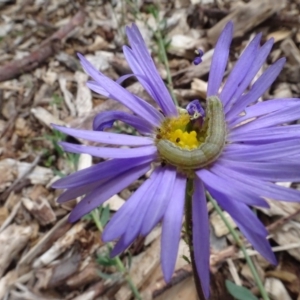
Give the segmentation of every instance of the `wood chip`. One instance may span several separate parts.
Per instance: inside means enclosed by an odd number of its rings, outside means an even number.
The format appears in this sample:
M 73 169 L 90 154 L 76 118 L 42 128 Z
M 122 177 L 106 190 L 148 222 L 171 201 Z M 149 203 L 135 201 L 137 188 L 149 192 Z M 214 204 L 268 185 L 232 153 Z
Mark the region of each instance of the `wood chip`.
M 62 125 L 66 125 L 65 122 L 62 121 L 53 115 L 47 110 L 42 107 L 31 108 L 31 112 L 38 121 L 43 125 L 51 129 L 52 129 L 51 124 Z
M 32 228 L 29 226 L 19 226 L 15 224 L 12 224 L 0 233 L 0 243 L 1 247 L 0 256 L 0 277 L 3 275 L 6 269 L 19 253 L 27 244 L 32 234 Z
M 44 226 L 55 222 L 56 220 L 56 216 L 47 199 L 43 197 L 38 197 L 40 198 L 34 201 L 28 198 L 22 197 L 22 202 L 23 204 L 26 208 L 33 216 L 39 223 L 40 225 Z
M 281 48 L 287 58 L 289 63 L 291 64 L 295 64 L 299 65 L 300 63 L 300 52 L 298 48 L 295 44 L 292 39 L 288 38 L 289 39 L 285 39 L 281 44 Z
M 204 99 L 206 99 L 207 85 L 208 87 L 207 82 L 204 81 L 200 79 L 196 78 L 194 78 L 191 84 L 192 91 L 193 90 L 199 92 L 200 96 Z
M 213 227 L 215 233 L 217 237 L 221 237 L 225 235 L 229 234 L 229 230 L 225 224 L 224 223 L 219 214 L 215 213 L 214 212 L 211 216 L 210 221 Z M 234 229 L 236 226 L 236 225 L 230 215 L 226 212 L 224 212 L 224 215 Z
M 26 162 L 21 162 L 13 159 L 7 158 L 0 161 L 0 187 L 2 186 L 8 187 L 12 181 L 16 178 L 20 178 L 31 169 L 31 164 Z M 32 171 L 27 177 L 32 184 L 39 184 L 46 185 L 53 176 L 53 170 L 40 166 L 36 166 Z
M 75 81 L 76 79 L 77 85 L 77 94 L 75 99 L 74 102 L 76 108 L 77 114 L 80 117 L 89 114 L 91 111 L 93 106 L 92 101 L 92 95 L 91 91 L 86 85 L 86 83 L 89 77 L 84 73 L 77 71 L 74 76 Z
M 267 278 L 265 282 L 265 288 L 268 293 L 273 300 L 292 300 L 292 299 L 289 295 L 286 289 L 281 281 L 275 278 Z
M 267 40 L 271 38 L 273 38 L 275 43 L 283 40 L 287 38 L 291 35 L 292 32 L 289 30 L 281 29 L 283 30 L 279 30 L 268 34 L 267 39 Z
M 75 252 L 69 257 L 60 261 L 59 263 L 54 264 L 47 268 L 43 268 L 36 271 L 36 276 L 38 280 L 35 286 L 36 289 L 43 289 L 52 288 L 60 285 L 69 277 L 74 274 L 78 270 L 80 263 L 82 257 L 79 252 Z
M 247 32 L 264 21 L 268 18 L 275 13 L 279 11 L 285 6 L 286 2 L 285 0 L 279 0 L 275 2 L 271 0 L 253 0 L 245 4 L 239 3 L 239 6 L 235 7 L 233 11 L 219 22 L 207 32 L 208 39 L 211 44 L 215 45 L 216 42 L 220 34 L 224 27 L 229 21 L 233 21 L 234 25 L 234 37 L 241 37 Z
M 76 239 L 78 234 L 84 229 L 85 225 L 83 222 L 78 222 L 80 223 L 75 224 L 66 234 L 57 240 L 51 248 L 34 261 L 33 266 L 35 268 L 39 268 L 43 266 L 47 266 L 50 263 L 55 259 L 73 244 Z
M 272 238 L 280 245 L 284 245 L 288 246 L 289 244 L 293 244 L 299 242 L 300 236 L 300 223 L 296 221 L 288 221 L 288 223 L 284 224 L 281 228 L 280 230 L 274 232 Z M 293 249 L 287 250 L 290 255 L 291 255 L 299 261 L 300 261 L 300 253 L 299 248 L 295 248 L 297 249 Z
M 106 207 L 104 206 L 109 205 L 110 210 L 113 211 L 117 211 L 122 207 L 125 202 L 125 200 L 118 195 L 115 195 L 113 196 L 103 203 L 103 207 Z
M 72 94 L 67 88 L 67 80 L 65 77 L 61 76 L 59 79 L 59 85 L 64 97 L 64 100 L 70 112 L 71 117 L 72 116 L 76 116 L 76 110 L 74 102 L 74 98 Z

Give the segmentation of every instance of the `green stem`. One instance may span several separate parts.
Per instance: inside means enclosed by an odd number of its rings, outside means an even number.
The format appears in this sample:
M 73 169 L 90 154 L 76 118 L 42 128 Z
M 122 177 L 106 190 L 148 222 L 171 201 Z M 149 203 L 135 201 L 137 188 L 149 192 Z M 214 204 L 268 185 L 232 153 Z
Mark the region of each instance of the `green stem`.
M 119 257 L 120 256 L 117 256 L 113 259 L 115 260 L 118 271 L 126 275 L 125 277 L 125 278 L 133 293 L 136 299 L 141 300 L 142 300 L 141 295 L 140 295 L 138 290 L 132 280 L 129 274 L 126 274 L 127 272 L 127 271 L 123 263 Z M 103 227 L 101 223 L 99 214 L 98 210 L 93 210 L 91 213 L 93 220 L 96 226 L 101 234 L 103 231 Z M 110 251 L 112 249 L 112 245 L 111 243 L 107 243 L 107 246 Z
M 243 253 L 251 272 L 260 292 L 263 299 L 266 300 L 270 300 L 270 299 L 265 289 L 256 269 L 256 268 L 247 252 L 247 251 L 237 232 L 231 225 L 225 216 L 222 210 L 215 200 L 208 194 L 207 193 L 207 197 L 212 204 L 214 208 L 220 216 L 232 235 L 237 244 Z
M 192 224 L 192 206 L 193 184 L 193 179 L 188 179 L 186 188 L 185 201 L 185 226 L 186 234 L 188 242 L 189 249 L 190 251 L 191 261 L 193 272 L 194 280 L 198 296 L 200 300 L 205 300 L 205 298 L 202 289 L 200 278 L 199 278 L 196 266 L 195 261 L 193 246 Z
M 175 94 L 174 91 L 172 79 L 169 65 L 166 51 L 160 28 L 158 22 L 158 28 L 156 33 L 156 37 L 158 40 L 159 44 L 160 52 L 162 56 L 162 59 L 164 63 L 166 69 L 167 75 L 168 88 L 173 100 L 175 105 L 178 106 L 178 102 Z
M 131 289 L 131 290 L 134 295 L 136 299 L 141 300 L 142 300 L 141 295 L 140 295 L 138 290 L 134 283 L 133 282 L 130 276 L 128 275 L 126 278 L 126 280 Z

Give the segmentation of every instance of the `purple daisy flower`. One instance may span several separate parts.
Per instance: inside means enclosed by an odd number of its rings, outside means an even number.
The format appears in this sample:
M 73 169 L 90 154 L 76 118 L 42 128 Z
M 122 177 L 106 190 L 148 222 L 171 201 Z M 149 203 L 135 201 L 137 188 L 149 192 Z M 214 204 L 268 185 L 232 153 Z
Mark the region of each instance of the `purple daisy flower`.
M 286 201 L 300 201 L 300 191 L 279 186 L 276 181 L 300 181 L 300 125 L 284 125 L 300 118 L 300 99 L 278 99 L 256 102 L 274 82 L 286 60 L 281 58 L 272 65 L 247 89 L 269 54 L 273 43 L 272 39 L 260 46 L 261 34 L 257 35 L 242 53 L 222 88 L 220 90 L 227 62 L 234 24 L 229 22 L 225 27 L 216 45 L 209 76 L 206 111 L 195 101 L 187 110 L 178 109 L 174 104 L 168 91 L 159 75 L 138 29 L 134 24 L 126 29 L 131 48 L 124 46 L 124 54 L 135 76 L 160 107 L 162 113 L 146 102 L 122 87 L 120 82 L 132 75 L 123 76 L 116 83 L 94 68 L 83 56 L 79 55 L 83 67 L 93 80 L 87 83 L 91 90 L 116 100 L 131 110 L 133 114 L 117 111 L 104 112 L 95 117 L 93 131 L 73 129 L 54 125 L 57 130 L 75 137 L 110 145 L 125 145 L 131 148 L 98 147 L 78 145 L 62 142 L 61 146 L 68 152 L 85 153 L 98 157 L 111 159 L 60 179 L 52 187 L 66 190 L 57 201 L 61 203 L 83 195 L 85 196 L 70 214 L 70 221 L 74 222 L 129 185 L 150 170 L 152 164 L 156 167 L 149 178 L 143 183 L 112 218 L 104 230 L 102 238 L 105 242 L 118 240 L 111 254 L 116 255 L 128 248 L 137 236 L 146 236 L 158 223 L 162 221 L 161 256 L 162 269 L 166 281 L 170 280 L 174 270 L 181 233 L 187 178 L 194 178 L 194 192 L 192 198 L 193 247 L 196 266 L 205 297 L 209 297 L 209 224 L 205 192 L 209 192 L 225 211 L 229 213 L 245 236 L 257 251 L 273 264 L 277 262 L 266 237 L 268 233 L 263 225 L 252 212 L 249 206 L 269 207 L 263 197 Z M 121 120 L 135 128 L 142 136 L 134 136 L 101 131 L 113 125 L 114 120 Z M 210 160 L 205 162 L 206 154 Z M 165 142 L 163 149 L 161 141 Z

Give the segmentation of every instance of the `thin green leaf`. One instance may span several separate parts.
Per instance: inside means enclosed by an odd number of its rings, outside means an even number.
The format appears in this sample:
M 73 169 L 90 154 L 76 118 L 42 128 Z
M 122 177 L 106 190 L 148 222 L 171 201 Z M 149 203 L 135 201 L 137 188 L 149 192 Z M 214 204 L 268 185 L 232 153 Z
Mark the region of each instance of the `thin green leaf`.
M 235 299 L 240 300 L 258 300 L 258 298 L 252 294 L 252 292 L 246 288 L 241 286 L 239 286 L 232 282 L 228 280 L 226 280 L 226 287 L 228 291 Z
M 189 258 L 185 255 L 183 255 L 182 258 L 189 264 L 191 264 L 191 262 Z
M 109 220 L 110 216 L 110 209 L 109 205 L 104 206 L 106 207 L 102 207 L 101 215 L 100 220 L 101 223 L 103 227 L 106 225 Z
M 98 272 L 97 272 L 101 278 L 105 280 L 112 279 L 116 277 L 114 274 L 107 274 L 102 272 L 98 270 Z

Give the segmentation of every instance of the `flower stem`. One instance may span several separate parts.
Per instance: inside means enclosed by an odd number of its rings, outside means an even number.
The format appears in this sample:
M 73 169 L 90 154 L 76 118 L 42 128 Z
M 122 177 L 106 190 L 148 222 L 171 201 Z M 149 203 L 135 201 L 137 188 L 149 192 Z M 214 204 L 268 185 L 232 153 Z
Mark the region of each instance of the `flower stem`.
M 263 299 L 266 300 L 270 300 L 270 299 L 267 293 L 259 276 L 255 266 L 247 252 L 246 249 L 237 232 L 231 225 L 228 221 L 224 214 L 222 210 L 215 200 L 207 193 L 207 197 L 208 199 L 212 204 L 214 208 L 220 216 L 232 235 L 237 244 L 243 253 L 246 261 L 249 267 L 251 272 L 260 292 Z
M 137 300 L 142 300 L 141 296 L 137 288 L 133 282 L 129 274 L 126 274 L 127 272 L 125 267 L 119 256 L 117 256 L 113 259 L 115 260 L 118 271 L 125 275 L 125 279 L 130 287 L 132 292 Z M 91 215 L 93 219 L 93 220 L 100 233 L 102 233 L 103 229 L 103 227 L 100 220 L 99 213 L 97 209 L 96 209 L 91 212 Z M 107 247 L 108 247 L 110 251 L 112 249 L 112 245 L 111 243 L 107 243 Z
M 158 28 L 156 32 L 155 31 L 155 35 L 159 43 L 160 52 L 162 56 L 162 59 L 166 69 L 167 75 L 168 88 L 173 100 L 175 105 L 178 106 L 178 102 L 175 94 L 174 91 L 172 79 L 169 65 L 166 51 L 164 41 L 162 35 L 161 30 L 158 22 Z
M 185 227 L 186 235 L 190 252 L 191 262 L 193 271 L 193 275 L 197 292 L 198 296 L 200 300 L 205 300 L 204 293 L 203 295 L 201 283 L 196 267 L 194 254 L 193 245 L 192 224 L 192 206 L 193 184 L 193 179 L 188 179 L 187 181 L 185 199 Z

